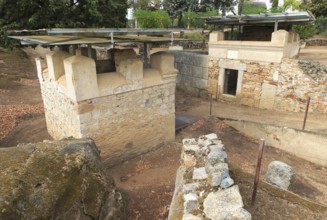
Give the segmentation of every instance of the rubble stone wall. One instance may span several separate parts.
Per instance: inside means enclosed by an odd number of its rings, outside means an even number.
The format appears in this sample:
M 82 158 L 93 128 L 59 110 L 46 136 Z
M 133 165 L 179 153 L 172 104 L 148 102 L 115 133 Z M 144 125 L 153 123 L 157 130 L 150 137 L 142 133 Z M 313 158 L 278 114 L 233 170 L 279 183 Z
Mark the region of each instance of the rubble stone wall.
M 203 136 L 200 136 L 198 140 L 192 139 L 183 139 L 183 148 L 181 156 L 181 165 L 177 172 L 174 196 L 170 208 L 168 220 L 210 220 L 223 219 L 246 220 L 252 219 L 251 214 L 243 208 L 243 202 L 238 187 L 230 176 L 229 171 L 228 164 L 226 163 L 227 155 L 224 149 L 224 146 L 215 133 Z
M 213 94 L 213 98 L 219 96 L 219 100 L 234 101 L 244 105 L 254 107 L 266 109 L 273 109 L 279 111 L 286 111 L 301 112 L 305 110 L 308 97 L 311 97 L 311 103 L 309 111 L 323 113 L 327 113 L 327 67 L 315 63 L 304 61 L 300 61 L 293 59 L 284 58 L 281 63 L 244 61 L 232 64 L 235 60 L 210 58 L 209 65 L 208 88 L 208 92 Z M 231 100 L 231 96 L 224 94 L 223 85 L 224 81 L 218 79 L 223 75 L 226 67 L 222 66 L 222 63 L 231 63 L 230 66 L 242 72 L 242 82 L 238 85 L 239 91 L 235 98 Z M 245 65 L 245 70 L 239 67 L 240 65 Z

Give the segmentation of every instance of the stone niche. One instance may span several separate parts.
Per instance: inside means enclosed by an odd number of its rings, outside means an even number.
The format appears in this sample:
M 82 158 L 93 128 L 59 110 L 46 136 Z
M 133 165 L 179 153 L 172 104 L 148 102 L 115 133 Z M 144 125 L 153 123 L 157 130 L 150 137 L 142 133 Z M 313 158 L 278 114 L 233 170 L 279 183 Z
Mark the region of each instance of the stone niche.
M 99 73 L 97 75 L 95 60 L 81 55 L 74 56 L 61 51 L 51 52 L 46 56 L 47 68 L 42 70 L 41 59 L 36 59 L 39 78 L 45 110 L 46 121 L 49 134 L 55 139 L 60 139 L 68 137 L 80 138 L 89 137 L 93 138 L 101 151 L 102 156 L 106 163 L 111 165 L 150 150 L 167 142 L 174 141 L 175 137 L 175 88 L 177 71 L 174 67 L 174 55 L 163 53 L 156 53 L 152 55 L 150 68 L 144 69 L 142 61 L 135 56 L 131 56 L 134 50 L 124 51 L 115 50 L 115 72 Z M 124 59 L 121 55 L 130 54 Z

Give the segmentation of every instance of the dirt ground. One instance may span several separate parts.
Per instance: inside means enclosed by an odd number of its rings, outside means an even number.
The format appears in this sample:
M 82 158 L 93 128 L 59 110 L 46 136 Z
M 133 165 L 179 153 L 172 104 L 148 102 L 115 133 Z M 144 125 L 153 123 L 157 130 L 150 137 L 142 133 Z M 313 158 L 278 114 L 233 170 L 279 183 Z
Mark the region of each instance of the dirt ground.
M 176 170 L 180 164 L 181 142 L 183 138 L 195 138 L 203 134 L 216 132 L 225 145 L 231 170 L 231 174 L 240 188 L 245 206 L 251 213 L 254 219 L 327 219 L 327 186 L 327 167 L 322 167 L 293 156 L 283 151 L 267 146 L 265 150 L 261 174 L 263 180 L 269 161 L 278 160 L 288 163 L 294 168 L 296 176 L 289 193 L 267 187 L 264 183 L 260 185 L 257 196 L 257 200 L 254 206 L 250 206 L 253 180 L 258 146 L 257 141 L 241 134 L 234 129 L 224 124 L 218 117 L 224 114 L 239 118 L 244 117 L 248 119 L 268 123 L 272 122 L 289 124 L 291 128 L 300 124 L 298 119 L 301 115 L 275 113 L 275 117 L 265 117 L 274 113 L 272 112 L 247 108 L 243 106 L 236 106 L 223 103 L 215 103 L 214 116 L 208 117 L 208 101 L 199 99 L 177 92 L 176 99 L 176 112 L 180 114 L 196 115 L 201 119 L 194 124 L 176 133 L 176 141 L 157 150 L 130 160 L 111 168 L 108 167 L 108 171 L 114 178 L 118 187 L 129 194 L 128 219 L 150 220 L 155 219 L 166 219 L 173 194 Z M 5 131 L 0 134 L 0 147 L 7 147 L 26 142 L 36 142 L 52 138 L 47 134 L 39 86 L 36 79 L 35 67 L 32 61 L 34 55 L 27 50 L 29 57 L 22 50 L 16 50 L 10 53 L 0 52 L 0 131 Z M 311 115 L 308 125 L 308 129 L 324 132 L 326 128 L 324 120 L 318 120 L 325 116 L 317 115 Z

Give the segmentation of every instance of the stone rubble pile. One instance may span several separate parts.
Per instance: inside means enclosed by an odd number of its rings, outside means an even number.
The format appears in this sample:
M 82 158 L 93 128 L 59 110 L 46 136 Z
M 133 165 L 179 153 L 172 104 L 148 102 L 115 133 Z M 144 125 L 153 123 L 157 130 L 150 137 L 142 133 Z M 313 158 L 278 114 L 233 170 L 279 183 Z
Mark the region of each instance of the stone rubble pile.
M 313 78 L 321 78 L 326 76 L 327 74 L 327 66 L 325 65 L 320 65 L 320 63 L 318 62 L 308 61 L 300 60 L 298 62 L 301 68 L 304 72 L 305 73 L 309 75 Z
M 238 220 L 247 220 L 252 219 L 251 214 L 243 208 L 243 202 L 237 185 L 234 185 L 234 180 L 230 177 L 229 172 L 228 164 L 226 163 L 227 155 L 224 149 L 222 142 L 218 139 L 216 134 L 207 134 L 209 135 L 200 136 L 198 140 L 192 139 L 183 139 L 182 164 L 177 173 L 175 191 L 173 201 L 170 208 L 169 219 L 198 220 L 210 219 L 215 220 L 231 219 Z

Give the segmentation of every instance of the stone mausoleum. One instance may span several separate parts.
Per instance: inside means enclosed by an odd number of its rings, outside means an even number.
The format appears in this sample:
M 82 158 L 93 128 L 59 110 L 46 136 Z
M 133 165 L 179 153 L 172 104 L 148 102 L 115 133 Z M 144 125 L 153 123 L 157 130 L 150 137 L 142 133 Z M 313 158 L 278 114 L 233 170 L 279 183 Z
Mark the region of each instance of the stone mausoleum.
M 299 35 L 291 31 L 291 24 L 312 23 L 312 16 L 306 12 L 292 14 L 264 15 L 222 17 L 209 19 L 210 22 L 229 26 L 229 31 L 217 31 L 210 34 L 208 55 L 191 53 L 173 52 L 175 56 L 175 65 L 179 72 L 177 79 L 177 88 L 184 90 L 198 96 L 206 97 L 210 94 L 217 100 L 241 104 L 252 107 L 282 111 L 290 111 L 299 112 L 305 110 L 308 97 L 312 98 L 309 111 L 327 113 L 327 67 L 316 63 L 298 60 L 298 56 L 300 49 L 300 40 Z M 238 27 L 236 31 L 233 26 Z
M 161 145 L 166 142 L 175 141 L 175 91 L 177 71 L 174 67 L 174 56 L 170 54 L 158 53 L 151 55 L 150 67 L 145 69 L 141 59 L 137 58 L 134 50 L 119 50 L 115 49 L 108 61 L 115 64 L 112 72 L 97 73 L 96 61 L 89 57 L 83 56 L 77 51 L 75 55 L 62 51 L 53 51 L 46 55 L 47 68 L 42 68 L 41 60 L 37 58 L 37 68 L 45 110 L 46 121 L 49 134 L 55 139 L 59 139 L 71 137 L 77 138 L 92 137 L 101 151 L 102 156 L 108 164 L 113 164 L 119 161 L 136 155 Z

